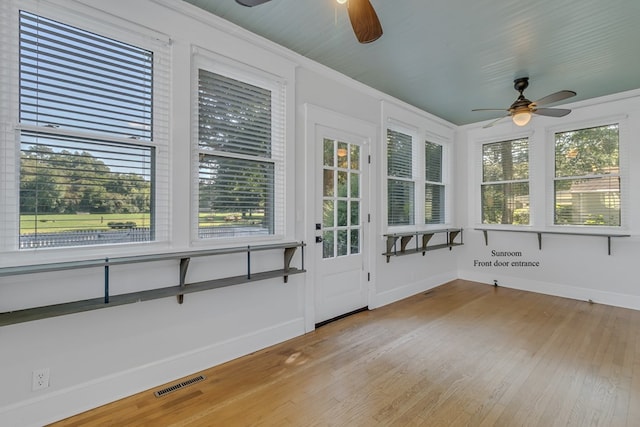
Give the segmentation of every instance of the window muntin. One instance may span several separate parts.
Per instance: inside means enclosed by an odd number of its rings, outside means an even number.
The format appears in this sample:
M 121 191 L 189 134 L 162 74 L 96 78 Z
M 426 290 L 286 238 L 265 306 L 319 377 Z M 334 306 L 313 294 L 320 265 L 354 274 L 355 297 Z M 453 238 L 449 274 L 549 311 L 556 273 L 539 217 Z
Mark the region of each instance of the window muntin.
M 362 241 L 361 206 L 362 201 L 361 192 L 361 149 L 358 145 L 332 139 L 327 138 L 323 139 L 323 218 L 322 223 L 323 259 L 360 254 Z
M 387 200 L 388 226 L 409 225 L 415 225 L 415 183 L 413 177 L 413 136 L 391 129 L 387 129 Z
M 610 124 L 602 126 L 556 133 L 555 138 L 554 213 L 554 224 L 559 225 L 609 226 L 621 227 L 620 171 L 619 164 L 619 124 Z
M 21 11 L 19 16 L 20 76 L 20 98 L 19 105 L 21 156 L 20 163 L 19 248 L 59 247 L 145 241 L 154 240 L 154 147 L 131 140 L 151 142 L 153 138 L 153 52 L 27 12 Z
M 445 205 L 445 187 L 443 183 L 443 147 L 441 145 L 426 141 L 425 144 L 425 224 L 443 224 L 445 221 L 444 209 Z
M 482 151 L 481 215 L 483 224 L 503 224 L 524 225 L 529 224 L 529 151 L 527 138 L 483 144 Z
M 282 223 L 282 197 L 279 188 L 283 172 L 283 107 L 284 91 L 280 84 L 265 85 L 255 84 L 201 68 L 198 72 L 198 135 L 197 148 L 199 161 L 198 188 L 198 237 L 202 239 L 209 238 L 276 234 Z

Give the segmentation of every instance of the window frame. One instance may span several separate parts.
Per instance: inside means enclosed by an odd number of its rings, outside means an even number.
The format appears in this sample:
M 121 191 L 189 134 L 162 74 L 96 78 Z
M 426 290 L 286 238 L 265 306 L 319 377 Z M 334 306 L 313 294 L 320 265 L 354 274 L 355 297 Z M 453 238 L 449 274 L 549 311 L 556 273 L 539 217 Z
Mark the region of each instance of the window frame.
M 580 233 L 585 232 L 596 233 L 601 232 L 605 233 L 614 231 L 618 232 L 627 230 L 629 226 L 628 206 L 630 202 L 628 153 L 630 141 L 628 115 L 613 115 L 579 121 L 569 122 L 560 126 L 548 127 L 546 131 L 546 161 L 548 166 L 546 178 L 546 204 L 545 221 L 549 229 L 560 231 Z M 605 225 L 555 224 L 555 184 L 556 180 L 555 171 L 555 134 L 607 126 L 618 124 L 618 161 L 620 185 L 619 197 L 620 201 L 620 226 Z
M 384 185 L 384 197 L 380 205 L 384 212 L 382 225 L 383 233 L 397 233 L 439 229 L 450 227 L 452 217 L 451 206 L 451 138 L 443 135 L 449 131 L 438 123 L 433 123 L 424 117 L 409 112 L 392 104 L 383 104 L 384 114 L 384 120 L 382 152 L 383 158 L 381 175 Z M 412 180 L 414 184 L 414 198 L 413 202 L 414 214 L 414 224 L 406 225 L 390 225 L 388 219 L 388 180 L 387 133 L 389 129 L 411 136 L 413 145 Z M 444 201 L 442 221 L 437 223 L 427 223 L 426 218 L 426 185 L 433 182 L 427 181 L 426 170 L 426 143 L 438 145 L 442 148 L 441 171 L 441 180 L 438 184 L 443 186 L 443 193 Z M 406 120 L 397 119 L 402 118 Z
M 479 141 L 477 146 L 478 150 L 477 158 L 478 160 L 478 180 L 479 184 L 477 193 L 478 197 L 476 205 L 478 210 L 477 224 L 484 228 L 489 228 L 493 227 L 502 228 L 517 228 L 519 229 L 529 227 L 533 224 L 533 209 L 534 209 L 532 197 L 533 193 L 531 183 L 532 178 L 531 157 L 531 143 L 532 139 L 530 134 L 517 134 L 513 135 L 504 135 L 500 137 L 487 140 Z M 483 223 L 484 212 L 483 209 L 482 190 L 484 185 L 493 185 L 501 183 L 526 183 L 528 184 L 529 189 L 528 193 L 529 201 L 529 220 L 528 224 L 501 223 Z M 517 141 L 520 140 L 527 140 L 527 156 L 528 158 L 527 179 L 517 179 L 494 181 L 484 181 L 484 149 L 485 145 L 496 144 L 507 142 Z
M 286 217 L 291 205 L 286 201 L 290 188 L 286 184 L 290 168 L 287 165 L 289 145 L 288 130 L 286 124 L 288 120 L 290 98 L 287 90 L 287 79 L 282 77 L 193 45 L 191 59 L 192 112 L 191 117 L 192 138 L 191 145 L 191 216 L 191 245 L 209 247 L 228 246 L 230 242 L 247 242 L 282 241 L 291 230 L 286 224 Z M 204 150 L 199 147 L 199 73 L 200 69 L 269 90 L 280 99 L 272 99 L 272 143 L 276 142 L 276 146 L 271 146 L 272 156 L 268 161 L 274 165 L 274 204 L 273 233 L 261 235 L 257 234 L 246 236 L 201 237 L 199 223 L 199 177 L 200 155 L 204 153 L 210 156 L 219 155 L 213 150 Z M 235 153 L 217 152 L 224 157 L 260 161 L 257 157 Z M 273 115 L 276 110 L 280 116 L 278 124 L 273 122 Z M 279 102 L 278 108 L 273 107 Z
M 0 137 L 0 154 L 4 164 L 1 172 L 4 183 L 0 188 L 0 251 L 9 263 L 26 263 L 39 252 L 47 251 L 52 259 L 69 259 L 78 260 L 111 254 L 116 246 L 119 252 L 125 254 L 137 254 L 151 251 L 155 247 L 164 246 L 169 238 L 169 186 L 165 177 L 169 172 L 168 137 L 169 107 L 169 37 L 145 28 L 129 29 L 121 19 L 88 7 L 73 9 L 48 4 L 26 5 L 13 1 L 3 9 L 4 14 L 0 18 L 7 27 L 3 40 L 5 44 L 2 50 L 14 59 L 6 63 L 7 69 L 0 78 L 0 83 L 6 92 L 0 101 L 4 110 L 0 114 L 0 123 L 6 130 Z M 19 239 L 20 214 L 19 209 L 21 136 L 22 132 L 46 134 L 56 137 L 83 138 L 98 141 L 113 142 L 140 147 L 146 147 L 155 152 L 152 168 L 156 171 L 151 210 L 155 225 L 151 240 L 140 242 L 130 242 L 75 246 L 61 246 L 46 248 L 20 249 Z M 20 122 L 20 35 L 20 11 L 58 22 L 71 27 L 152 52 L 153 61 L 151 117 L 152 131 L 150 139 L 120 137 L 90 130 L 86 132 L 80 130 L 53 128 L 40 125 Z M 37 263 L 39 258 L 32 258 Z

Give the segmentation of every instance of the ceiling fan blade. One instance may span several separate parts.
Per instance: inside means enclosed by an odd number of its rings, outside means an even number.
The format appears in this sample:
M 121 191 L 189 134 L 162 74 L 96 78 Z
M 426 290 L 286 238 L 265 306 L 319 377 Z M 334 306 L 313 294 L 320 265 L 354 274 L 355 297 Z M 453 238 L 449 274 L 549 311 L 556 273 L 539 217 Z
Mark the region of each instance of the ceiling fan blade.
M 501 117 L 483 126 L 483 129 L 489 128 L 493 126 L 502 120 L 510 116 L 508 115 Z
M 481 108 L 477 109 L 473 109 L 470 111 L 508 111 L 508 109 L 500 108 Z
M 544 105 L 556 102 L 575 96 L 577 92 L 567 90 L 563 90 L 546 96 L 534 102 L 535 105 L 538 106 Z
M 244 6 L 251 7 L 259 5 L 267 2 L 271 0 L 236 0 L 237 3 Z
M 536 108 L 532 110 L 532 113 L 539 115 L 545 116 L 556 117 L 563 117 L 569 114 L 571 111 L 570 109 L 550 108 Z
M 352 27 L 357 39 L 361 43 L 370 43 L 382 36 L 383 32 L 379 19 L 374 9 L 369 0 L 349 0 L 347 6 L 348 12 Z

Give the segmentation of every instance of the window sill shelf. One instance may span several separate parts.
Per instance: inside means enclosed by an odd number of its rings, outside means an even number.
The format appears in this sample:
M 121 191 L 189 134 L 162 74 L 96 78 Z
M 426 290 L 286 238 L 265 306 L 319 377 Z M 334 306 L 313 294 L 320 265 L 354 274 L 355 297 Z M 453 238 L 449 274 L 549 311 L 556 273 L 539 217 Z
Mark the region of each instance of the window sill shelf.
M 507 229 L 489 228 L 483 228 L 475 228 L 475 230 L 482 231 L 484 236 L 486 247 L 488 244 L 488 232 L 505 232 L 528 233 L 537 234 L 539 250 L 542 250 L 542 234 L 563 235 L 588 236 L 595 237 L 606 237 L 607 239 L 608 255 L 611 255 L 611 238 L 618 237 L 630 237 L 630 234 L 618 233 L 597 233 L 577 232 L 569 231 L 547 230 L 521 229 L 515 229 L 511 228 Z
M 399 256 L 420 253 L 424 256 L 427 251 L 449 248 L 450 251 L 453 247 L 463 245 L 463 228 L 446 228 L 448 229 L 429 230 L 401 233 L 385 234 L 386 242 L 386 252 L 382 254 L 386 258 L 387 264 L 392 256 Z M 433 245 L 429 246 L 428 243 L 435 234 L 446 234 L 446 243 Z M 408 243 L 415 238 L 415 248 L 407 249 Z M 460 235 L 459 242 L 454 241 Z M 400 243 L 400 247 L 398 250 L 398 240 Z
M 286 284 L 290 275 L 304 273 L 304 243 L 294 242 L 290 243 L 273 244 L 209 250 L 123 257 L 100 260 L 90 260 L 0 268 L 0 277 L 87 268 L 104 268 L 104 297 L 96 298 L 0 313 L 0 326 L 19 323 L 86 311 L 175 296 L 179 304 L 183 303 L 185 294 L 203 291 L 252 282 L 281 277 Z M 157 261 L 163 260 L 179 260 L 179 285 L 118 295 L 109 295 L 109 268 L 119 265 Z M 190 259 L 196 257 L 221 255 L 243 253 L 247 256 L 247 274 L 243 275 L 191 283 L 186 283 L 186 276 Z M 251 253 L 255 252 L 279 249 L 284 250 L 284 265 L 282 269 L 251 273 Z M 290 267 L 291 262 L 297 247 L 301 247 L 301 268 Z

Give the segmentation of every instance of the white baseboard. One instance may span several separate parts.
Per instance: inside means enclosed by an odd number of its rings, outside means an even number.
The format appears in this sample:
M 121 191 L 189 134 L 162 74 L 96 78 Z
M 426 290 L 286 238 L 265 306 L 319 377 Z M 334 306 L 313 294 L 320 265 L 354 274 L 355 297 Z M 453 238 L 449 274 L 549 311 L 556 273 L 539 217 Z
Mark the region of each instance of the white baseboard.
M 409 297 L 436 287 L 456 279 L 457 277 L 455 271 L 438 275 L 426 277 L 422 280 L 384 292 L 375 295 L 370 306 L 371 309 L 378 308 L 392 303 Z
M 637 310 L 640 310 L 640 297 L 637 296 L 573 286 L 564 284 L 539 281 L 525 279 L 518 277 L 501 276 L 497 278 L 500 286 L 515 289 L 584 301 L 592 301 L 596 303 Z M 496 274 L 486 274 L 469 271 L 459 271 L 459 278 L 482 283 L 493 284 L 493 280 L 496 279 Z
M 0 426 L 42 426 L 155 387 L 195 373 L 239 357 L 304 334 L 304 318 L 298 318 L 222 342 L 215 343 L 201 348 L 104 377 L 4 407 L 0 409 Z

